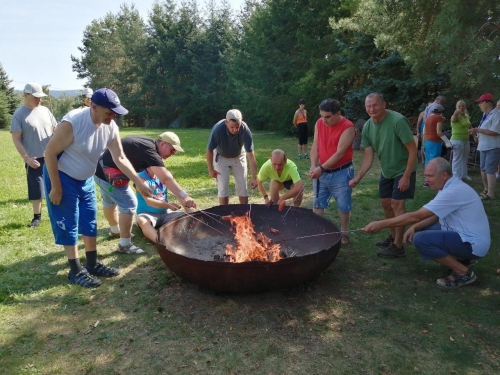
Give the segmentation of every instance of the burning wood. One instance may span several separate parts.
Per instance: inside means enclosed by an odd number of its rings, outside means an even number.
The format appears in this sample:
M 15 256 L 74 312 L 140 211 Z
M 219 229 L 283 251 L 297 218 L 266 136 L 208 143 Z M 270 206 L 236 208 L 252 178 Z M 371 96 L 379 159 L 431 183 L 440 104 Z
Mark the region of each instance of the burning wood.
M 279 233 L 279 230 L 272 228 L 270 228 L 269 232 L 274 235 L 279 235 L 280 231 Z
M 221 260 L 237 263 L 251 261 L 255 261 L 276 262 L 282 259 L 280 254 L 281 246 L 278 244 L 274 244 L 272 240 L 262 233 L 256 233 L 247 211 L 244 216 L 235 216 L 229 215 L 229 220 L 232 226 L 232 230 L 235 236 L 236 246 L 227 244 L 225 254 Z

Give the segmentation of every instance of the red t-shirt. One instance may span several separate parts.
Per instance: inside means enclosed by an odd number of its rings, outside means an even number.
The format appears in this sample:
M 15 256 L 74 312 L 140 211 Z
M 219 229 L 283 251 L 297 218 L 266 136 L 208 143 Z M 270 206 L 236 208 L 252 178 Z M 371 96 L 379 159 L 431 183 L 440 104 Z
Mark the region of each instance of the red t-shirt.
M 321 118 L 316 122 L 317 135 L 317 139 L 320 163 L 326 162 L 337 150 L 340 138 L 343 132 L 347 129 L 354 126 L 352 122 L 344 117 L 340 122 L 332 126 L 326 126 Z M 352 142 L 347 149 L 343 157 L 334 165 L 329 167 L 329 169 L 333 169 L 352 161 L 353 157 L 353 153 Z
M 425 124 L 425 140 L 435 142 L 441 142 L 441 138 L 437 135 L 437 123 L 441 122 L 442 123 L 446 122 L 445 118 L 440 115 L 436 114 L 433 114 L 426 119 Z

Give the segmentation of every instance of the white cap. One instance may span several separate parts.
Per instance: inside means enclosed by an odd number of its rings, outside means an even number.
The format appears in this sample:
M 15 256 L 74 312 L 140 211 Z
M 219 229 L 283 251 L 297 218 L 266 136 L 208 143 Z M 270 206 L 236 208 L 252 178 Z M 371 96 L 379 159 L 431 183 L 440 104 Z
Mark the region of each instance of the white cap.
M 86 98 L 91 98 L 93 94 L 93 90 L 89 88 L 84 88 L 82 92 L 82 96 Z
M 24 89 L 24 93 L 30 94 L 38 98 L 44 97 L 48 96 L 43 92 L 41 85 L 33 82 L 33 83 L 27 83 Z

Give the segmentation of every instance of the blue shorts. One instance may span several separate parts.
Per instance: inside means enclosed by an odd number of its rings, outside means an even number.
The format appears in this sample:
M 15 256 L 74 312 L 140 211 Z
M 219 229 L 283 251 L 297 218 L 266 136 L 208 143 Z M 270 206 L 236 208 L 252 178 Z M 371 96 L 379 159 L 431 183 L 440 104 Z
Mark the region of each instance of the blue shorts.
M 424 260 L 433 259 L 439 259 L 451 255 L 459 259 L 467 259 L 471 260 L 480 258 L 472 253 L 472 245 L 468 242 L 463 242 L 459 234 L 453 231 L 442 231 L 439 223 L 436 223 L 416 233 L 413 239 L 413 244 Z
M 426 159 L 425 162 L 425 166 L 427 166 L 428 162 L 436 158 L 441 156 L 442 150 L 442 142 L 427 141 L 426 139 L 424 147 L 425 149 L 425 155 Z
M 93 178 L 89 178 L 83 181 L 73 179 L 63 172 L 59 171 L 59 176 L 62 188 L 62 199 L 59 205 L 55 205 L 51 203 L 50 199 L 46 199 L 47 208 L 56 244 L 66 246 L 76 245 L 78 242 L 78 233 L 90 237 L 97 237 L 97 207 L 95 187 Z M 46 168 L 44 165 L 43 175 L 45 186 L 46 196 L 48 197 L 51 190 L 51 182 Z
M 135 194 L 132 189 L 129 185 L 122 187 L 115 187 L 110 185 L 110 184 L 96 176 L 94 176 L 94 179 L 98 186 L 99 186 L 102 199 L 102 203 L 104 207 L 109 208 L 113 208 L 117 205 L 120 213 L 133 215 L 136 211 L 137 205 L 137 199 Z
M 480 170 L 485 172 L 487 174 L 496 174 L 498 166 L 500 162 L 500 149 L 492 149 L 484 151 L 480 151 Z
M 41 164 L 38 168 L 32 168 L 26 164 L 25 165 L 27 177 L 28 199 L 31 201 L 43 199 L 45 198 L 45 195 L 43 179 L 43 173 L 44 157 L 35 159 Z
M 313 180 L 313 186 L 314 196 L 313 207 L 317 209 L 323 209 L 327 208 L 332 197 L 335 199 L 338 208 L 340 212 L 350 212 L 352 209 L 352 201 L 351 197 L 352 193 L 352 188 L 349 187 L 349 182 L 354 176 L 354 168 L 352 165 L 344 169 L 331 173 L 323 173 L 319 179 Z

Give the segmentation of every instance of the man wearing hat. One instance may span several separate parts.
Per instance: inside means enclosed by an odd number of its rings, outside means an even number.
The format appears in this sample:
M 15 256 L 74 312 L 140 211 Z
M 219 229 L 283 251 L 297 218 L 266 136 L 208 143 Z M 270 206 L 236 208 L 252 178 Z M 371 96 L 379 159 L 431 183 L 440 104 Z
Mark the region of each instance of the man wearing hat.
M 496 176 L 495 176 L 500 160 L 500 112 L 495 106 L 493 95 L 489 93 L 485 93 L 480 98 L 476 100 L 483 115 L 479 127 L 469 129 L 470 134 L 477 135 L 478 139 L 478 147 L 477 149 L 480 153 L 480 166 L 483 185 L 484 189 L 481 194 L 481 199 L 486 200 L 495 199 Z
M 128 180 L 121 172 L 110 150 L 106 150 L 100 158 L 97 167 L 94 178 L 100 189 L 104 214 L 110 226 L 109 236 L 121 239 L 117 248 L 118 252 L 129 254 L 140 254 L 145 252 L 131 242 L 132 233 L 133 217 L 137 207 L 137 200 L 135 194 L 129 185 Z M 126 137 L 121 140 L 123 151 L 134 169 L 138 173 L 150 168 L 153 174 L 170 193 L 174 195 L 184 207 L 196 207 L 194 200 L 181 188 L 172 175 L 164 166 L 164 160 L 178 152 L 185 152 L 181 146 L 179 137 L 173 132 L 168 131 L 159 135 L 156 140 L 143 136 L 132 136 Z
M 83 109 L 90 106 L 91 100 L 93 94 L 93 90 L 89 88 L 84 88 L 84 89 L 81 96 L 83 101 L 83 105 L 79 108 L 82 109 Z
M 97 204 L 93 176 L 100 156 L 104 150 L 108 148 L 116 164 L 124 174 L 137 185 L 137 190 L 147 196 L 151 196 L 151 189 L 143 183 L 126 157 L 123 151 L 117 126 L 114 120 L 117 115 L 126 115 L 129 111 L 122 106 L 116 93 L 109 89 L 103 87 L 93 94 L 90 107 L 82 110 L 76 109 L 65 115 L 48 144 L 45 153 L 44 179 L 47 198 L 47 206 L 56 244 L 64 246 L 70 267 L 68 282 L 91 288 L 99 286 L 102 282 L 95 276 L 110 277 L 120 274 L 118 270 L 107 266 L 98 260 L 96 247 L 97 225 Z M 81 265 L 78 252 L 78 234 L 82 234 L 86 255 L 86 266 Z
M 25 86 L 23 94 L 24 100 L 24 104 L 15 111 L 12 120 L 10 130 L 14 144 L 19 154 L 24 160 L 27 177 L 28 193 L 28 199 L 31 201 L 34 215 L 29 227 L 36 227 L 40 224 L 41 218 L 42 199 L 45 198 L 42 173 L 43 169 L 45 149 L 57 123 L 51 111 L 46 107 L 41 105 L 42 98 L 47 96 L 43 91 L 41 85 L 37 83 L 30 83 Z
M 250 170 L 252 175 L 251 182 L 251 189 L 257 188 L 257 162 L 254 153 L 254 149 L 252 133 L 246 123 L 242 121 L 242 113 L 237 109 L 232 109 L 227 112 L 225 120 L 221 120 L 216 124 L 212 128 L 207 147 L 206 156 L 206 160 L 210 177 L 215 178 L 218 186 L 218 192 L 219 204 L 224 205 L 229 203 L 229 177 L 232 170 L 235 180 L 236 194 L 238 195 L 240 204 L 248 204 L 247 177 L 247 157 L 250 164 Z

